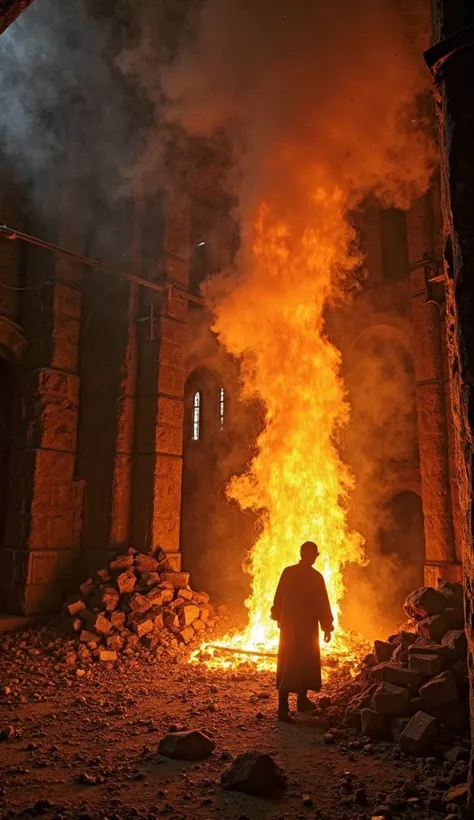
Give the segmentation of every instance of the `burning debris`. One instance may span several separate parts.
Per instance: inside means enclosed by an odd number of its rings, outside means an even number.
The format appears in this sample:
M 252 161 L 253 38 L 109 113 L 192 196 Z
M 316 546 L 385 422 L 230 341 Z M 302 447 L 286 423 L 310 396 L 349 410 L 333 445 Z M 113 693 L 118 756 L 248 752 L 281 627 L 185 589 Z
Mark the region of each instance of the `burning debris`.
M 66 606 L 79 645 L 76 651 L 71 651 L 66 659 L 70 664 L 87 661 L 115 662 L 119 656 L 132 657 L 139 648 L 151 650 L 158 656 L 165 652 L 173 654 L 202 637 L 202 633 L 215 625 L 215 611 L 207 593 L 194 591 L 189 587 L 189 573 L 174 570 L 166 554 L 161 550 L 153 557 L 130 548 L 127 553 L 116 557 L 106 569 L 98 570 L 95 578 L 90 578 L 80 586 L 80 595 L 70 598 Z

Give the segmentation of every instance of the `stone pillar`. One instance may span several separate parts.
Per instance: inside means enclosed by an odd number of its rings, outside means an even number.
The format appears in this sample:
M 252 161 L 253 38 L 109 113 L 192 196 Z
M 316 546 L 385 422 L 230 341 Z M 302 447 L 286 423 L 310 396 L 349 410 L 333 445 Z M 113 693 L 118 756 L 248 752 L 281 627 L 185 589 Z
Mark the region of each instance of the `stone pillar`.
M 153 311 L 156 318 L 153 323 L 140 323 L 138 330 L 138 366 L 136 400 L 135 445 L 133 462 L 132 513 L 131 542 L 136 548 L 151 551 L 159 546 L 168 553 L 175 568 L 180 566 L 179 540 L 181 497 L 184 381 L 184 348 L 186 333 L 187 302 L 179 293 L 177 288 L 186 289 L 188 281 L 189 225 L 188 205 L 185 197 L 167 195 L 164 213 L 163 238 L 163 253 L 158 262 L 159 268 L 164 275 L 159 279 L 168 283 L 167 292 L 163 297 L 141 287 L 142 312 Z
M 19 390 L 22 396 L 21 419 L 17 420 L 10 470 L 10 481 L 4 549 L 1 554 L 2 604 L 10 612 L 26 614 L 54 611 L 61 603 L 75 564 L 81 531 L 83 486 L 74 477 L 78 407 L 78 387 L 77 364 L 81 301 L 79 285 L 80 270 L 76 264 L 41 249 L 28 248 L 26 286 L 42 285 L 22 294 L 20 317 L 29 345 L 20 376 Z M 72 199 L 63 207 L 64 221 L 58 239 L 64 246 L 80 250 L 80 242 L 75 230 Z
M 129 546 L 132 490 L 132 476 L 136 413 L 137 361 L 137 310 L 139 302 L 139 293 L 137 284 L 130 283 L 129 290 L 127 339 L 123 359 L 117 407 L 117 433 L 113 475 L 110 539 L 111 545 L 119 550 Z M 133 270 L 137 266 L 141 253 L 141 224 L 142 210 L 140 201 L 137 197 L 135 212 L 131 259 Z
M 421 480 L 426 550 L 425 583 L 436 586 L 437 577 L 456 579 L 460 577 L 460 566 L 457 562 L 455 549 L 451 505 L 447 422 L 445 404 L 445 380 L 443 370 L 440 312 L 438 303 L 432 299 L 428 291 L 425 266 L 413 268 L 411 275 L 412 299 L 413 353 L 415 371 Z M 425 199 L 415 202 L 407 217 L 410 265 L 418 263 L 426 252 Z
M 474 406 L 474 239 L 474 121 L 470 78 L 474 75 L 474 7 L 470 4 L 452 0 L 432 0 L 435 46 L 425 55 L 434 77 L 434 93 L 437 110 L 443 196 L 444 256 L 446 291 L 446 319 L 457 474 L 461 520 L 463 575 L 465 599 L 466 632 L 468 643 L 468 666 L 471 690 L 471 728 L 474 729 L 474 555 L 472 526 L 474 513 L 473 438 Z M 474 808 L 474 757 L 471 756 L 467 816 L 472 816 Z
M 163 268 L 166 280 L 170 285 L 166 299 L 162 303 L 161 314 L 158 325 L 159 347 L 158 357 L 157 410 L 155 438 L 155 463 L 153 497 L 152 542 L 154 546 L 158 544 L 170 555 L 174 554 L 176 567 L 180 564 L 179 544 L 180 534 L 184 394 L 184 347 L 186 331 L 187 302 L 173 285 L 186 290 L 189 282 L 189 259 L 190 225 L 189 202 L 185 195 L 178 193 L 173 196 L 168 195 L 166 205 L 163 238 Z
M 122 370 L 122 376 L 117 404 L 117 427 L 116 450 L 114 459 L 110 537 L 111 545 L 119 550 L 129 546 L 130 529 L 132 471 L 132 464 L 135 429 L 135 397 L 137 370 L 136 309 L 137 303 L 137 286 L 131 283 L 129 294 L 128 324 L 127 339 Z

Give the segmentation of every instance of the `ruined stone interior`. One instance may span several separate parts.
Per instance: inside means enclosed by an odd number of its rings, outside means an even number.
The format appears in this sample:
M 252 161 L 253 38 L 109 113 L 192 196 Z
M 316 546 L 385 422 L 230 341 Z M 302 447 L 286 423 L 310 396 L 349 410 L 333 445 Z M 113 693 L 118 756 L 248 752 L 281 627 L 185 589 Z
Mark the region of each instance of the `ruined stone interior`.
M 2 607 L 9 613 L 28 614 L 54 611 L 77 582 L 129 545 L 148 553 L 161 545 L 178 568 L 183 560 L 199 586 L 207 588 L 218 601 L 236 603 L 245 597 L 245 580 L 239 567 L 251 543 L 255 520 L 225 501 L 225 484 L 250 458 L 260 413 L 239 403 L 237 366 L 212 339 L 209 314 L 186 294 L 196 295 L 204 278 L 230 261 L 235 239 L 227 201 L 196 172 L 186 190 L 175 196 L 162 194 L 157 223 L 135 203 L 127 202 L 126 222 L 108 264 L 124 253 L 131 263 L 124 271 L 119 262 L 110 275 L 90 270 L 56 253 L 3 239 L 0 245 L 3 283 L 1 294 L 2 361 L 1 467 Z M 331 311 L 328 330 L 343 353 L 343 370 L 353 413 L 343 454 L 357 478 L 352 513 L 354 527 L 366 537 L 368 556 L 393 557 L 402 573 L 401 587 L 393 592 L 398 606 L 408 591 L 425 579 L 429 585 L 439 577 L 459 580 L 461 563 L 444 323 L 444 290 L 440 281 L 441 235 L 439 190 L 437 185 L 406 213 L 367 202 L 360 217 L 360 239 L 365 255 L 361 289 L 347 306 Z M 31 230 L 26 202 L 18 203 L 14 186 L 3 191 L 3 221 L 19 230 Z M 52 224 L 46 226 L 48 237 L 69 248 L 69 212 L 62 207 L 56 236 Z M 148 282 L 175 282 L 179 289 L 159 293 L 126 279 L 128 269 Z M 73 250 L 104 258 L 107 245 L 97 254 L 94 235 L 87 244 L 75 238 Z
M 264 420 L 264 407 L 239 397 L 239 364 L 217 342 L 201 284 L 233 263 L 241 242 L 234 201 L 224 188 L 223 170 L 229 160 L 220 146 L 180 135 L 179 146 L 166 145 L 168 178 L 149 195 L 135 187 L 109 200 L 92 158 L 83 177 L 75 173 L 83 151 L 90 151 L 71 123 L 66 131 L 68 144 L 55 166 L 32 186 L 1 153 L 0 222 L 13 231 L 0 229 L 0 615 L 39 616 L 58 613 L 71 591 L 130 547 L 149 556 L 164 550 L 172 570 L 191 572 L 193 588 L 207 590 L 213 602 L 239 612 L 249 591 L 249 577 L 241 568 L 259 530 L 260 515 L 242 510 L 225 496 L 228 481 L 250 464 Z M 364 261 L 354 280 L 351 298 L 326 311 L 327 334 L 339 349 L 351 415 L 341 451 L 355 478 L 348 525 L 364 536 L 367 564 L 349 567 L 342 623 L 372 639 L 402 625 L 402 606 L 408 592 L 424 585 L 436 587 L 438 580 L 462 581 L 466 502 L 459 498 L 459 444 L 456 452 L 447 338 L 454 336 L 446 317 L 444 200 L 438 171 L 429 190 L 406 210 L 382 206 L 368 195 L 353 217 Z M 103 2 L 100 13 L 119 27 L 110 48 L 110 63 L 137 36 L 132 24 L 120 28 L 110 4 Z M 115 79 L 130 110 L 131 129 L 150 113 L 122 76 Z M 27 3 L 0 3 L 0 12 L 8 26 Z M 143 149 L 138 137 L 129 135 L 122 147 L 128 162 Z M 28 237 L 38 237 L 59 246 L 57 251 L 35 246 Z M 113 161 L 108 171 L 111 187 L 118 184 Z M 88 257 L 79 262 L 61 249 Z

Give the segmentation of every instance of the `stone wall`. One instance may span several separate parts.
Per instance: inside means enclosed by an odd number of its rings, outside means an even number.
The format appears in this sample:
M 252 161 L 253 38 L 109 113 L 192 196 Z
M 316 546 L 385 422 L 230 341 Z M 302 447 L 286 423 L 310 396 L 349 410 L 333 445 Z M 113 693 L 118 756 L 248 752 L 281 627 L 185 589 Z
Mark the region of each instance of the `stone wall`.
M 472 529 L 473 513 L 472 429 L 474 417 L 474 326 L 472 320 L 474 313 L 474 169 L 472 161 L 474 146 L 474 119 L 470 81 L 474 74 L 474 8 L 460 0 L 432 0 L 435 47 L 426 56 L 434 77 L 434 96 L 437 109 L 441 155 L 444 233 L 444 259 L 447 301 L 446 319 L 457 474 L 461 517 L 460 524 L 464 576 L 466 621 L 471 689 L 471 724 L 474 728 L 474 558 Z M 471 810 L 474 806 L 474 761 L 471 761 L 470 794 Z

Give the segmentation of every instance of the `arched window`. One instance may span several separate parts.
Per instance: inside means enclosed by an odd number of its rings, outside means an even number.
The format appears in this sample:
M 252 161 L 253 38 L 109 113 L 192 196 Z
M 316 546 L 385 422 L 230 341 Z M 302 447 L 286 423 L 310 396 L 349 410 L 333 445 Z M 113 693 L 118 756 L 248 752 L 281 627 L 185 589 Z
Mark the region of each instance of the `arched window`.
M 201 395 L 200 391 L 196 391 L 194 395 L 193 404 L 193 428 L 192 437 L 195 441 L 199 440 L 200 436 L 201 405 Z
M 225 409 L 225 390 L 221 386 L 219 394 L 219 410 L 220 428 L 222 431 L 224 427 Z

